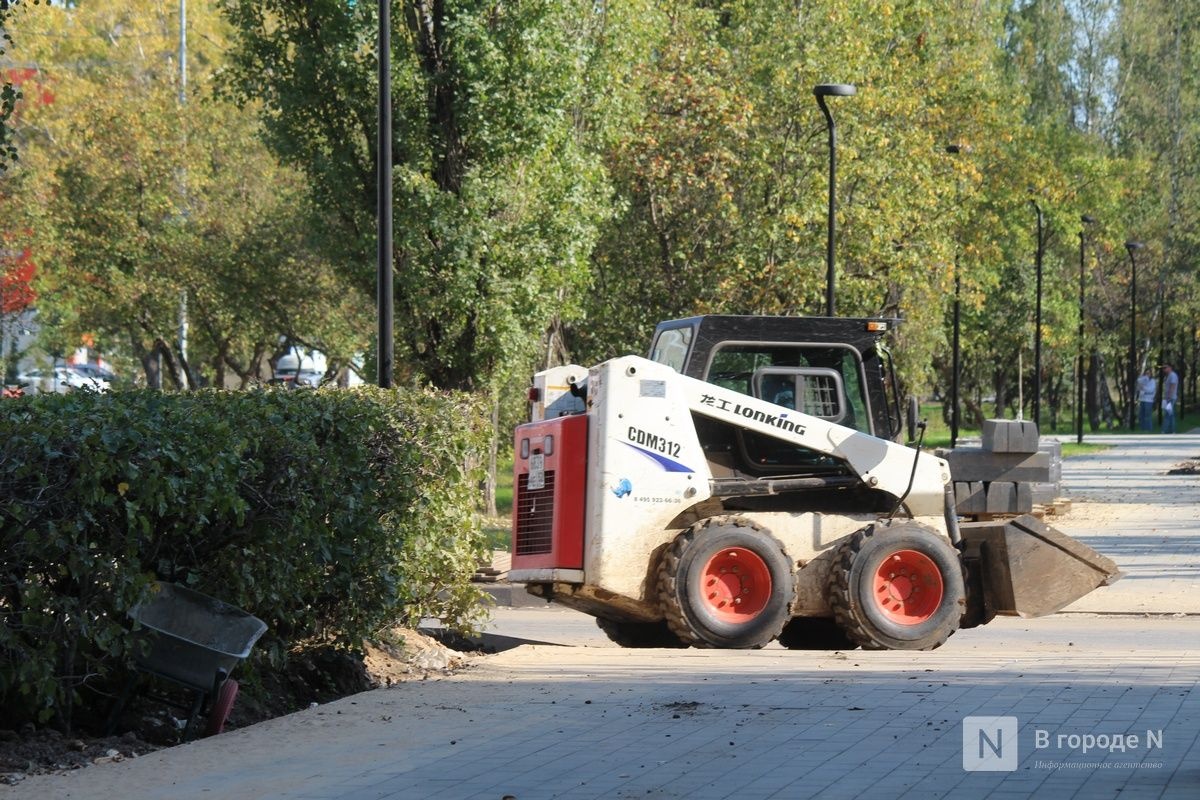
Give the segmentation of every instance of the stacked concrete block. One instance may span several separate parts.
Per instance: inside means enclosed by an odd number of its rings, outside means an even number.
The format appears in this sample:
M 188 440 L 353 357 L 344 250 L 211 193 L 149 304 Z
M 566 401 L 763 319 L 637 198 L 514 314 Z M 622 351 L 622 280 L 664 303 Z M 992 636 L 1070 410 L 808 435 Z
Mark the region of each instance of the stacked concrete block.
M 1033 453 L 1038 451 L 1039 433 L 1036 425 L 1032 421 L 1016 420 L 992 420 L 984 420 L 982 432 L 982 445 L 984 450 L 994 453 Z
M 946 454 L 954 480 L 971 481 L 1046 482 L 1051 480 L 1051 457 L 1049 453 L 1035 452 L 1030 453 L 992 452 L 982 449 L 956 448 Z
M 956 506 L 959 514 L 978 514 L 987 512 L 987 501 L 986 488 L 984 482 L 978 482 L 954 481 Z
M 1048 453 L 1051 459 L 1050 470 L 1050 481 L 1061 485 L 1062 477 L 1062 443 L 1056 439 L 1048 439 L 1039 443 L 1039 452 Z
M 1030 513 L 1033 509 L 1031 484 L 1018 482 L 996 481 L 987 483 L 985 514 L 1019 514 Z
M 987 513 L 992 514 L 1015 513 L 1016 497 L 1015 484 L 1011 482 L 1001 481 L 987 483 Z
M 947 460 L 955 486 L 956 505 L 960 515 L 1002 515 L 1031 513 L 1035 504 L 1048 505 L 1054 503 L 1061 493 L 1062 447 L 1057 440 L 1040 441 L 1037 427 L 1031 421 L 1013 420 L 985 420 L 982 432 L 982 445 L 978 447 L 962 447 L 938 452 L 939 456 Z
M 1048 454 L 1050 458 L 1050 470 L 1049 479 L 1044 482 L 1037 482 L 1033 484 L 1034 503 L 1040 505 L 1050 505 L 1054 503 L 1062 496 L 1062 444 L 1057 440 L 1048 439 L 1039 443 L 1039 451 Z

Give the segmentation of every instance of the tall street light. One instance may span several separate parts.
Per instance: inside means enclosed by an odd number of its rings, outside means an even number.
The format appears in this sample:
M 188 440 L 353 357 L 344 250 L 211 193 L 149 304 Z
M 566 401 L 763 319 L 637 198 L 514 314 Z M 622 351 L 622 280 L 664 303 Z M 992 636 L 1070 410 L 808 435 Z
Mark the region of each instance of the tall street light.
M 1042 210 L 1035 200 L 1029 200 L 1037 212 L 1036 284 L 1035 342 L 1034 387 L 1034 394 L 1032 408 L 1034 423 L 1040 429 L 1040 406 L 1042 373 L 1041 368 L 1042 314 L 1042 304 L 1043 282 L 1044 219 Z
M 843 97 L 856 95 L 856 86 L 849 84 L 821 84 L 814 87 L 813 92 L 827 122 L 829 149 L 829 173 L 827 235 L 827 258 L 826 315 L 830 317 L 835 316 L 835 269 L 834 265 L 836 157 L 836 130 L 834 121 L 826 103 L 825 97 Z
M 1136 241 L 1126 241 L 1125 246 L 1131 262 L 1130 319 L 1128 365 L 1128 401 L 1130 430 L 1136 430 L 1137 422 L 1137 416 L 1135 412 L 1137 375 L 1136 354 L 1136 321 L 1137 299 L 1137 267 L 1135 255 L 1135 251 L 1144 249 L 1144 244 Z
M 959 396 L 961 371 L 960 328 L 960 268 L 961 226 L 956 235 L 954 265 L 953 335 L 952 340 L 952 370 L 950 399 L 951 407 L 950 416 L 951 436 L 950 447 L 955 448 L 959 429 L 959 411 L 960 401 Z M 970 152 L 969 146 L 950 142 L 945 148 L 946 154 L 957 155 Z M 961 212 L 961 181 L 956 176 L 956 211 Z
M 1082 444 L 1083 440 L 1085 352 L 1084 346 L 1085 324 L 1085 237 L 1086 225 L 1094 223 L 1095 219 L 1086 213 L 1080 216 L 1083 224 L 1078 234 L 1080 242 L 1079 301 L 1078 348 L 1078 364 L 1076 380 L 1076 425 L 1077 443 Z
M 1159 280 L 1159 320 L 1160 324 L 1159 339 L 1159 356 L 1158 365 L 1163 365 L 1167 363 L 1167 350 L 1166 327 L 1167 305 L 1169 298 L 1166 294 L 1163 282 Z M 1158 428 L 1162 429 L 1164 411 L 1161 401 L 1156 410 Z M 1181 398 L 1176 396 L 1176 404 L 1178 405 Z
M 392 188 L 392 122 L 390 66 L 390 0 L 378 0 L 379 29 L 378 34 L 378 110 L 377 153 L 377 258 L 378 352 L 377 376 L 379 387 L 391 388 L 393 382 L 394 354 L 393 320 L 394 316 Z

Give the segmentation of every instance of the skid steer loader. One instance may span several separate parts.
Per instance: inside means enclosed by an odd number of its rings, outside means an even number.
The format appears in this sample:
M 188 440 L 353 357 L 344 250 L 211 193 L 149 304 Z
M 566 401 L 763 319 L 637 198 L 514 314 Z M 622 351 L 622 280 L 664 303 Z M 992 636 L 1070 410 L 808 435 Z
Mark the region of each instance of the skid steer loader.
M 776 639 L 789 648 L 933 649 L 960 628 L 984 624 L 998 614 L 1033 616 L 1051 613 L 1120 575 L 1112 561 L 1028 516 L 1005 523 L 959 523 L 947 462 L 896 441 L 904 424 L 884 338 L 895 321 L 883 319 L 705 316 L 660 323 L 647 358 L 627 355 L 587 369 L 569 364 L 536 374 L 530 392 L 531 421 L 515 429 L 512 579 L 533 594 L 592 614 L 609 637 L 623 646 L 754 648 Z

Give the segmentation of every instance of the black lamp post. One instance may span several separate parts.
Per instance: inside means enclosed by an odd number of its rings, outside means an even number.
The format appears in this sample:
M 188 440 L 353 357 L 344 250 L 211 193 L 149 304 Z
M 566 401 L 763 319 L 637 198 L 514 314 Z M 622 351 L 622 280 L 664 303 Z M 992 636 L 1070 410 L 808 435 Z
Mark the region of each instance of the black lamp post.
M 1078 364 L 1076 382 L 1076 423 L 1077 443 L 1083 443 L 1084 391 L 1085 357 L 1084 341 L 1085 327 L 1084 321 L 1085 315 L 1085 235 L 1086 225 L 1094 223 L 1095 219 L 1086 213 L 1080 216 L 1083 224 L 1079 232 L 1080 248 L 1079 296 L 1078 353 Z
M 1031 205 L 1035 208 L 1037 215 L 1036 281 L 1035 343 L 1034 386 L 1034 395 L 1032 405 L 1032 412 L 1035 425 L 1040 429 L 1040 407 L 1042 372 L 1041 367 L 1042 311 L 1043 275 L 1044 219 L 1042 210 L 1035 200 L 1030 200 Z
M 391 388 L 393 382 L 394 354 L 393 322 L 394 316 L 393 271 L 392 170 L 392 128 L 390 62 L 390 0 L 379 0 L 378 61 L 377 200 L 377 291 L 378 313 L 378 354 L 377 375 L 379 387 Z
M 834 264 L 836 156 L 836 130 L 833 118 L 827 106 L 825 98 L 852 96 L 856 94 L 856 86 L 849 84 L 821 84 L 814 87 L 813 92 L 827 122 L 830 161 L 829 167 L 827 255 L 826 316 L 835 316 L 835 269 Z
M 1137 268 L 1135 256 L 1135 251 L 1143 249 L 1145 244 L 1135 241 L 1126 241 L 1125 247 L 1129 255 L 1131 264 L 1130 319 L 1128 365 L 1129 416 L 1130 424 L 1130 430 L 1135 430 L 1137 425 L 1136 406 L 1136 390 L 1137 376 L 1136 353 L 1136 321 L 1137 299 Z
M 951 405 L 950 416 L 951 438 L 950 447 L 955 448 L 959 429 L 959 398 L 961 367 L 960 328 L 960 291 L 961 287 L 960 272 L 960 249 L 961 243 L 956 235 L 954 262 L 954 291 L 953 312 L 952 367 L 950 401 Z M 969 152 L 969 146 L 952 143 L 946 146 L 945 152 L 952 155 Z M 956 210 L 961 211 L 961 181 L 956 178 Z
M 1167 363 L 1167 350 L 1166 327 L 1167 305 L 1169 299 L 1166 295 L 1161 280 L 1159 286 L 1159 320 L 1160 324 L 1159 339 L 1159 345 L 1160 353 L 1158 362 L 1160 366 Z M 1161 401 L 1156 410 L 1158 428 L 1162 429 L 1164 411 Z M 1175 400 L 1176 405 L 1180 405 L 1180 398 L 1177 393 Z

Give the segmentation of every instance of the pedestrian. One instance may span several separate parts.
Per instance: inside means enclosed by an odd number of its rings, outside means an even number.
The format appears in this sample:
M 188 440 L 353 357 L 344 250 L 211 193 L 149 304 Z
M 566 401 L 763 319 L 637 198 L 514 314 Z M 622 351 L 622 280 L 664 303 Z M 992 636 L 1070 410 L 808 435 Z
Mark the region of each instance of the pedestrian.
M 1139 405 L 1139 419 L 1141 431 L 1152 431 L 1152 418 L 1153 406 L 1157 393 L 1157 380 L 1153 377 L 1151 368 L 1147 367 L 1137 382 L 1137 390 Z
M 1178 396 L 1178 388 L 1179 380 L 1178 376 L 1174 371 L 1172 365 L 1168 363 L 1163 365 L 1163 383 L 1162 404 L 1163 418 L 1162 433 L 1176 433 L 1176 404 Z

